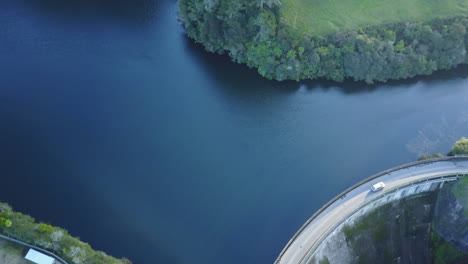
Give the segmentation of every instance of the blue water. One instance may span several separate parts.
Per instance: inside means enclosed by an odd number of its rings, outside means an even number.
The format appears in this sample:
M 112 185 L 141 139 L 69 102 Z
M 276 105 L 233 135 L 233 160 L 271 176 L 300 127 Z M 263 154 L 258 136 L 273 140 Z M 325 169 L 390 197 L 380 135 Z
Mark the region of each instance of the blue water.
M 420 153 L 448 152 L 453 141 L 468 134 L 468 67 L 463 67 L 431 77 L 371 86 L 351 82 L 343 84 L 324 82 L 272 82 L 261 78 L 253 70 L 231 63 L 227 57 L 209 54 L 186 38 L 177 18 L 176 1 L 127 1 L 55 0 L 33 1 L 1 0 L 0 14 L 0 169 L 2 184 L 0 199 L 40 220 L 64 227 L 97 249 L 141 263 L 272 263 L 285 244 L 306 219 L 325 202 L 356 181 L 393 166 L 415 160 Z

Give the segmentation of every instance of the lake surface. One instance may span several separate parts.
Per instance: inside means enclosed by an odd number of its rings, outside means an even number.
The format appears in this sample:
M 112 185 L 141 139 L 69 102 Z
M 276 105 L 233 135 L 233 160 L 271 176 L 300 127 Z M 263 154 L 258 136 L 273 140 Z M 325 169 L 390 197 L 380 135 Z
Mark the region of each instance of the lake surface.
M 448 152 L 452 143 L 468 133 L 468 67 L 463 67 L 430 77 L 370 86 L 358 83 L 304 82 L 277 82 L 265 80 L 246 67 L 231 63 L 227 57 L 209 54 L 186 38 L 178 21 L 175 1 L 46 0 L 40 1 L 2 0 L 0 11 L 0 168 L 2 183 L 0 199 L 40 220 L 64 227 L 96 248 L 117 256 L 125 256 L 137 263 L 272 263 L 296 230 L 324 203 L 355 182 L 390 167 L 415 160 L 420 153 Z

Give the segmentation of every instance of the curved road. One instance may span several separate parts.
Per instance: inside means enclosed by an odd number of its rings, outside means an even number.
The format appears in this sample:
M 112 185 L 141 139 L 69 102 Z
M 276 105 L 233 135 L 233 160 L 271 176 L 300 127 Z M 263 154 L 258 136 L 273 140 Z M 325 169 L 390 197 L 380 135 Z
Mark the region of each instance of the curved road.
M 468 157 L 448 157 L 434 160 L 415 162 L 384 171 L 368 178 L 349 188 L 329 202 L 310 218 L 299 230 L 288 243 L 275 262 L 275 264 L 295 264 L 304 263 L 308 256 L 324 237 L 338 225 L 342 220 L 347 218 L 355 211 L 377 196 L 380 196 L 397 188 L 416 182 L 423 180 L 428 180 L 445 176 L 461 174 L 468 174 Z M 374 184 L 381 181 L 385 182 L 386 186 L 381 192 L 374 193 L 369 188 Z

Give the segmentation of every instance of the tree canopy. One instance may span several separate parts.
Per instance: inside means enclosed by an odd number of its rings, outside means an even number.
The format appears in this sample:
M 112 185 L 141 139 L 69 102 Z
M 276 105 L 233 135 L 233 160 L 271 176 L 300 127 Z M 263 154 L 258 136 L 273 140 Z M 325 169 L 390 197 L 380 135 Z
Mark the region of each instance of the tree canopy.
M 355 30 L 337 31 L 326 35 L 312 36 L 296 31 L 288 24 L 282 22 L 280 11 L 281 3 L 277 0 L 179 0 L 179 16 L 189 37 L 202 44 L 208 51 L 218 53 L 228 53 L 233 61 L 258 69 L 259 74 L 269 79 L 282 80 L 294 80 L 324 78 L 337 81 L 349 79 L 371 83 L 375 81 L 386 81 L 392 79 L 400 79 L 429 74 L 437 70 L 452 68 L 462 63 L 468 63 L 466 52 L 468 41 L 468 17 L 462 16 L 435 19 L 427 22 L 404 22 L 363 27 Z
M 451 154 L 456 155 L 461 155 L 465 154 L 468 155 L 468 139 L 464 137 L 462 137 L 459 141 L 455 142 L 452 148 L 451 153 Z

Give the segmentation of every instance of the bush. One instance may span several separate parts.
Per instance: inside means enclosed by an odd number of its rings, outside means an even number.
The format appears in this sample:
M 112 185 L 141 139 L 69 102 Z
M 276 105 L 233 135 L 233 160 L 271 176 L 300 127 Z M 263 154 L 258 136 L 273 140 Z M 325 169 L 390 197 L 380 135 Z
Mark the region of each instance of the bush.
M 39 231 L 46 233 L 47 232 L 49 233 L 53 231 L 53 227 L 50 225 L 42 223 L 41 222 L 38 226 Z
M 450 153 L 452 155 L 468 154 L 468 139 L 464 137 L 462 137 L 459 141 L 455 142 Z
M 417 159 L 420 161 L 422 160 L 426 160 L 440 158 L 445 157 L 442 154 L 438 153 L 432 153 L 434 154 L 422 155 Z

